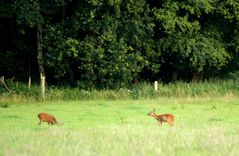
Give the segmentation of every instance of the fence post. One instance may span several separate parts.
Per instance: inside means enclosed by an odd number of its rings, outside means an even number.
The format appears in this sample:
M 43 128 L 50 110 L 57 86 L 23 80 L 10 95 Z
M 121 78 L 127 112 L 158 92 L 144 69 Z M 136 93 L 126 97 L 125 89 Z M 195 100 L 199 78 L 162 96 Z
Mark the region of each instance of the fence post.
M 29 75 L 28 83 L 28 87 L 30 91 L 31 85 L 31 77 Z
M 155 81 L 154 83 L 154 87 L 155 91 L 158 91 L 158 81 Z
M 2 83 L 4 83 L 4 76 L 2 76 L 1 79 Z
M 41 85 L 40 83 L 41 89 L 41 96 L 44 101 L 45 99 L 45 74 L 44 76 L 41 72 L 40 77 L 41 81 L 40 79 Z

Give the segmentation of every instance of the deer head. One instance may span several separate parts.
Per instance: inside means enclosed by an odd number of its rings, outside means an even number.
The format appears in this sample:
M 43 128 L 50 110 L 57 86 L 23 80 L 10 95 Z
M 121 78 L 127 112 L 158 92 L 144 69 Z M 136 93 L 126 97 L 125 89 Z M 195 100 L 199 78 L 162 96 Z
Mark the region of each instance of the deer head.
M 150 112 L 146 115 L 150 116 L 154 116 L 155 114 L 155 109 L 152 109 L 154 110 Z

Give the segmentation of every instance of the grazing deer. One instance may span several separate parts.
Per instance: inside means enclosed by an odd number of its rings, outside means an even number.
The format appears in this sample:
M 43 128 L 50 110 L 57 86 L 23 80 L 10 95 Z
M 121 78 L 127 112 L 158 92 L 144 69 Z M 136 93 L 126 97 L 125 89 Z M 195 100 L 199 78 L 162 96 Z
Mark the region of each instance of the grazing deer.
M 163 122 L 167 122 L 168 124 L 173 125 L 174 123 L 174 115 L 170 114 L 164 114 L 156 115 L 155 112 L 155 108 L 154 110 L 148 113 L 147 115 L 150 116 L 154 117 L 157 121 L 158 119 L 158 122 L 160 122 L 161 126 Z
M 48 122 L 48 124 L 54 125 L 52 124 L 57 124 L 56 118 L 52 115 L 45 113 L 40 113 L 39 112 L 38 117 L 40 121 L 39 124 L 41 124 L 41 122 Z

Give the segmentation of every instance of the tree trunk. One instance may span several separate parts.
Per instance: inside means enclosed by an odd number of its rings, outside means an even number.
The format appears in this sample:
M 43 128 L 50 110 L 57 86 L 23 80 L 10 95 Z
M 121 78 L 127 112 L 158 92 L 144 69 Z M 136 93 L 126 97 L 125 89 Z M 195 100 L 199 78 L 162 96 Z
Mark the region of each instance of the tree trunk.
M 172 83 L 176 83 L 178 75 L 178 72 L 176 70 L 174 73 L 173 71 L 172 77 L 172 81 L 171 79 Z
M 40 83 L 41 93 L 41 97 L 44 101 L 45 97 L 45 77 L 44 62 L 43 56 L 42 45 L 42 28 L 41 26 L 37 26 L 37 56 L 39 69 L 40 77 Z
M 193 72 L 192 79 L 193 82 L 198 82 L 196 83 L 201 82 L 202 82 L 203 78 L 203 73 L 201 72 Z

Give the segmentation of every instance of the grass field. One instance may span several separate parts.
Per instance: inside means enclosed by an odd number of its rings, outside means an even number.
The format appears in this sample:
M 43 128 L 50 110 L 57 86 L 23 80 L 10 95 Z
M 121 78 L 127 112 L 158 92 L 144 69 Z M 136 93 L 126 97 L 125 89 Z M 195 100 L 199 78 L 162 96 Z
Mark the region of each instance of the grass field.
M 211 98 L 163 98 L 156 100 L 122 100 L 108 101 L 104 100 L 96 101 L 63 101 L 27 104 L 1 105 L 0 110 L 0 156 L 30 155 L 39 156 L 37 155 L 56 156 L 67 155 L 71 156 L 88 155 L 118 156 L 136 155 L 149 156 L 153 155 L 174 156 L 178 155 L 209 156 L 236 156 L 239 152 L 239 99 L 235 97 Z M 157 113 L 171 113 L 175 115 L 175 125 L 171 126 L 165 123 L 161 127 L 154 118 L 145 115 L 155 107 Z M 64 125 L 58 125 L 50 126 L 46 124 L 38 125 L 39 120 L 36 115 L 40 112 L 47 112 L 53 114 Z

